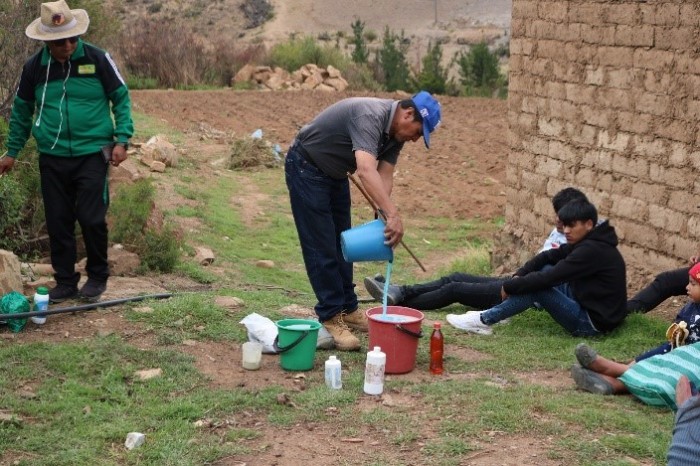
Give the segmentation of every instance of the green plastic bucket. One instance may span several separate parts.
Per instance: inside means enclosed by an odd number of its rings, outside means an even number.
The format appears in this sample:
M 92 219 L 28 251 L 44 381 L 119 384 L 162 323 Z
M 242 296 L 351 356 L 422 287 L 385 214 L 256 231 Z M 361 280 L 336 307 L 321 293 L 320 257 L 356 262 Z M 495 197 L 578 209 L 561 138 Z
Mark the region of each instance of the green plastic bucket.
M 317 321 L 302 319 L 285 319 L 275 322 L 278 329 L 278 335 L 274 345 L 275 350 L 280 354 L 280 364 L 283 369 L 291 371 L 304 371 L 313 369 L 318 335 L 321 324 Z

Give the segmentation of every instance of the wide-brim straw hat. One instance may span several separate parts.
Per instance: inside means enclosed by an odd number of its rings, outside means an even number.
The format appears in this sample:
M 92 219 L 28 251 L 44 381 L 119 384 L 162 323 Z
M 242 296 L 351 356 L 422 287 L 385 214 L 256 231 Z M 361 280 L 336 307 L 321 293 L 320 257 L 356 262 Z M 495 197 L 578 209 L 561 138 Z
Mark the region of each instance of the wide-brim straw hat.
M 32 22 L 26 29 L 25 34 L 32 39 L 44 41 L 58 40 L 81 35 L 87 31 L 89 24 L 89 18 L 87 12 L 82 9 L 75 9 L 71 10 L 64 0 L 60 1 L 41 3 L 41 16 Z

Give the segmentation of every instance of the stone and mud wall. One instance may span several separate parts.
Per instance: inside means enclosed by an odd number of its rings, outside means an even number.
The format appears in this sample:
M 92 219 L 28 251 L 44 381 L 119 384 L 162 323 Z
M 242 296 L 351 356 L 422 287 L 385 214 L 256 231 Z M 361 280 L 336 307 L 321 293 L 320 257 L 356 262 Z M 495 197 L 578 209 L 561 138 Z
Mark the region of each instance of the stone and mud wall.
M 504 235 L 497 240 L 493 264 L 511 267 L 536 251 L 553 226 L 552 195 L 565 186 L 579 187 L 596 204 L 602 217 L 609 219 L 621 238 L 620 248 L 630 268 L 655 272 L 680 266 L 700 249 L 700 134 L 698 130 L 700 114 L 700 4 L 697 0 L 513 0 L 509 95 L 509 153 L 507 173 L 507 201 Z

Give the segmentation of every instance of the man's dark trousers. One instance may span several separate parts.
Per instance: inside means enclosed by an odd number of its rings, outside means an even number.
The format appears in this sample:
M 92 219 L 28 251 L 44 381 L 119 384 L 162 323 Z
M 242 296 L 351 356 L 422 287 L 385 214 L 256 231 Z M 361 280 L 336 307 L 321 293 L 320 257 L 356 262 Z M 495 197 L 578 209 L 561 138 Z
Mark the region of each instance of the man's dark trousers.
M 51 259 L 57 283 L 76 287 L 80 276 L 75 270 L 77 255 L 75 228 L 76 219 L 80 226 L 86 250 L 87 260 L 86 272 L 89 278 L 105 283 L 110 275 L 107 258 L 108 236 L 106 217 L 109 201 L 109 196 L 107 182 L 108 166 L 101 153 L 77 157 L 61 157 L 41 154 L 39 162 L 42 194 L 44 202 L 45 214 L 51 249 Z

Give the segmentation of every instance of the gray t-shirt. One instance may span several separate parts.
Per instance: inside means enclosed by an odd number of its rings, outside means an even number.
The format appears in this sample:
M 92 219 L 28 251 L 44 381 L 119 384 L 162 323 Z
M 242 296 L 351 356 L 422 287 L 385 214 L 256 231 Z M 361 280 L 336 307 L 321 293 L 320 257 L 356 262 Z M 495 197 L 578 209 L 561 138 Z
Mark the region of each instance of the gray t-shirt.
M 354 173 L 357 169 L 354 151 L 361 150 L 376 156 L 378 160 L 396 164 L 403 144 L 389 137 L 390 126 L 399 101 L 385 99 L 356 97 L 342 100 L 326 108 L 298 132 L 297 139 L 309 157 L 320 170 L 330 177 L 337 179 L 346 178 L 347 172 Z

